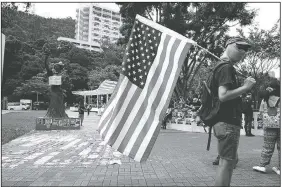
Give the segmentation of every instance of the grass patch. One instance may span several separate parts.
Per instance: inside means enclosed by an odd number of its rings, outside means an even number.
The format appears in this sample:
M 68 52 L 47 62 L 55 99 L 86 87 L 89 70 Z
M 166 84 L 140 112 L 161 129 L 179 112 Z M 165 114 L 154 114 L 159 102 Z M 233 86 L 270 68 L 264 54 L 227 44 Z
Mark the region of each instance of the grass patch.
M 8 142 L 33 130 L 35 130 L 36 124 L 36 118 L 45 116 L 45 115 L 47 111 L 44 110 L 40 111 L 30 111 L 18 112 L 14 112 L 3 114 L 2 115 L 1 139 L 1 142 L 2 145 Z

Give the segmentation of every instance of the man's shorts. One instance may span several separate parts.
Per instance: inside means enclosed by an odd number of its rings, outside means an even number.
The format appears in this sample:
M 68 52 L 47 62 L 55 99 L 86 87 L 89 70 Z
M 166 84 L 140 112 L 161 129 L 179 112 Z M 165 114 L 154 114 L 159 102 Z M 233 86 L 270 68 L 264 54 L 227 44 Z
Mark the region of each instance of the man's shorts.
M 214 135 L 218 140 L 218 153 L 221 158 L 227 160 L 237 160 L 237 151 L 239 143 L 240 133 L 240 129 L 242 129 L 238 126 L 233 125 L 225 123 L 226 122 L 219 122 L 215 124 L 213 128 L 214 130 Z

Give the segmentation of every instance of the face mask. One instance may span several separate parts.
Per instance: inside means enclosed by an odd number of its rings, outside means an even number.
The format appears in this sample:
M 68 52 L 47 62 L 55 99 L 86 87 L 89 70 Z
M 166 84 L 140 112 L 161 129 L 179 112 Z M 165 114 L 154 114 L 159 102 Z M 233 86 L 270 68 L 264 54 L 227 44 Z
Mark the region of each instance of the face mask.
M 227 56 L 229 57 L 230 61 L 235 62 L 239 62 L 245 55 L 246 54 L 244 50 L 240 50 L 237 48 L 235 43 L 228 45 L 226 49 Z

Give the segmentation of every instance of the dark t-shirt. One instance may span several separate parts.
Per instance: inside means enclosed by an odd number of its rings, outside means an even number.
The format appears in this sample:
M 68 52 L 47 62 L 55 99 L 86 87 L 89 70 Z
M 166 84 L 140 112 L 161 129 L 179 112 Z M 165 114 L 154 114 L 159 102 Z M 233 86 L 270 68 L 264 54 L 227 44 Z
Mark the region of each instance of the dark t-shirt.
M 84 106 L 79 106 L 78 110 L 79 114 L 84 114 L 85 108 Z
M 240 97 L 237 97 L 237 98 L 223 102 L 220 104 L 220 108 L 218 113 L 216 117 L 217 121 L 224 122 L 238 126 L 241 126 L 242 114 L 242 101 Z M 232 65 L 228 64 L 224 65 L 223 66 L 223 67 L 218 69 L 215 73 L 215 88 L 217 88 L 215 91 L 216 95 L 218 95 L 218 88 L 220 86 L 227 86 L 229 90 L 233 90 L 239 87 L 240 86 L 236 75 L 236 71 Z

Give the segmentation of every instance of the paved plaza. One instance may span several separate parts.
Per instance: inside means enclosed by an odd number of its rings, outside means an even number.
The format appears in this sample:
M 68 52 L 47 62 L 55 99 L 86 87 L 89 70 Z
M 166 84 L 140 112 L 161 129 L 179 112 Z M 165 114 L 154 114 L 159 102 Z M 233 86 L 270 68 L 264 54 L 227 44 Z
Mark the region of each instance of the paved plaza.
M 103 142 L 97 131 L 98 122 L 100 117 L 93 113 L 88 116 L 85 112 L 85 117 L 84 126 L 79 130 L 53 131 L 33 131 L 10 142 L 2 146 L 2 186 L 213 186 L 217 166 L 213 166 L 212 162 L 217 155 L 216 150 L 216 139 L 212 136 L 211 151 L 206 151 L 208 134 L 187 132 L 172 130 L 161 130 L 158 138 L 150 156 L 146 163 L 139 163 L 113 150 Z M 241 136 L 239 151 L 239 163 L 234 171 L 231 186 L 280 186 L 280 176 L 275 174 L 270 168 L 279 163 L 276 149 L 266 175 L 252 171 L 252 166 L 258 164 L 263 141 L 263 137 L 251 137 Z M 68 112 L 69 116 L 76 116 L 78 113 Z

